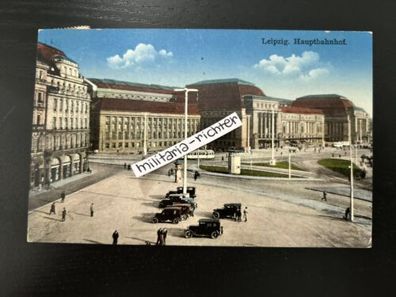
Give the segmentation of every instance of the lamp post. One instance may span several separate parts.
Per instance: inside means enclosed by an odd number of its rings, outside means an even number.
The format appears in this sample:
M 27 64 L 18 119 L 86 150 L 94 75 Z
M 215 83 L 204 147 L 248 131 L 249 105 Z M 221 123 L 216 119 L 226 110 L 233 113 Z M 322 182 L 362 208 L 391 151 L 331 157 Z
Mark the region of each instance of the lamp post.
M 184 89 L 176 89 L 173 91 L 179 92 L 184 91 L 185 93 L 185 114 L 184 133 L 184 137 L 186 140 L 188 136 L 187 133 L 188 124 L 187 126 L 188 114 L 188 93 L 191 92 L 198 92 L 198 89 L 186 88 L 182 88 Z M 183 195 L 186 195 L 187 193 L 187 153 L 184 157 L 184 167 L 183 186 Z
M 272 107 L 272 111 L 271 126 L 271 133 L 272 131 L 271 140 L 271 160 L 270 165 L 274 166 L 275 164 L 276 166 L 276 162 L 274 154 L 274 139 L 275 135 L 274 126 L 274 107 Z
M 288 178 L 291 179 L 291 151 L 289 148 L 288 153 Z
M 147 154 L 147 113 L 145 113 L 144 116 L 144 127 L 143 144 L 143 155 L 146 156 Z
M 351 135 L 351 122 L 350 115 L 348 115 L 348 133 L 350 152 L 350 219 L 353 223 L 354 217 L 354 185 L 353 166 L 353 152 L 352 145 L 351 140 L 352 142 Z

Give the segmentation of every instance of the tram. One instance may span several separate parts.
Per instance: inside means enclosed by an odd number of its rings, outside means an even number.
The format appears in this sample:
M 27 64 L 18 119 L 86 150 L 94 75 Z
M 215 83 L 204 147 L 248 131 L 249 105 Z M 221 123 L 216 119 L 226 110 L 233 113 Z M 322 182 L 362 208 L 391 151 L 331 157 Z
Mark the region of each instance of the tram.
M 187 155 L 187 159 L 213 159 L 215 158 L 215 154 L 213 150 L 195 150 Z

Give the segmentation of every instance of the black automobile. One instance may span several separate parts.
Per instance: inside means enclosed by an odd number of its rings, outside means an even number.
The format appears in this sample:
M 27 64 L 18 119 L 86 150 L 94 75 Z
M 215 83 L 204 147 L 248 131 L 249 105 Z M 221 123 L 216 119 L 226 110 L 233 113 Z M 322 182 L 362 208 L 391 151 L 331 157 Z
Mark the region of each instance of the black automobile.
M 223 208 L 214 209 L 212 215 L 213 219 L 228 218 L 232 218 L 235 220 L 240 220 L 241 218 L 241 203 L 227 203 L 229 204 L 224 204 Z
M 194 209 L 197 208 L 197 203 L 192 198 L 186 197 L 181 194 L 172 194 L 168 196 L 170 197 L 164 199 L 159 202 L 159 207 L 162 208 L 172 205 L 174 203 L 187 203 L 191 205 Z
M 223 234 L 223 228 L 220 223 L 221 222 L 217 219 L 200 219 L 199 221 L 199 225 L 197 226 L 189 226 L 187 230 L 185 230 L 185 234 L 184 232 L 186 238 L 197 237 L 210 237 L 214 239 L 218 237 L 219 235 Z
M 186 191 L 189 195 L 189 197 L 194 198 L 196 197 L 196 188 L 192 186 L 190 186 L 186 188 Z M 183 192 L 183 188 L 182 186 L 178 186 L 176 191 L 173 190 L 169 191 L 168 192 L 165 196 L 166 198 L 170 196 L 168 195 L 175 194 L 182 194 Z
M 194 216 L 194 211 L 195 209 L 188 203 L 177 203 L 177 202 L 172 204 L 172 207 L 180 207 L 182 212 L 181 215 L 182 219 L 185 220 L 190 216 Z
M 169 221 L 175 224 L 179 223 L 182 219 L 182 211 L 180 207 L 167 207 L 160 213 L 156 213 L 153 218 L 152 221 L 152 223 L 164 222 L 168 222 Z

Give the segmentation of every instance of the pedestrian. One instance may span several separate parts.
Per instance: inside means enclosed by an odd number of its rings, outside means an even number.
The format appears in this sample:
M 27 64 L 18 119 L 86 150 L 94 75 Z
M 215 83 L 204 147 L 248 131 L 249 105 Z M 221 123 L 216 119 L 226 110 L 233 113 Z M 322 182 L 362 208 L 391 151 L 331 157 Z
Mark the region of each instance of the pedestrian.
M 351 216 L 351 214 L 350 207 L 348 207 L 345 211 L 344 219 L 346 220 L 350 220 Z
M 243 214 L 244 222 L 247 222 L 247 216 L 248 210 L 247 212 L 247 207 L 245 207 L 244 211 L 243 209 Z
M 160 246 L 164 245 L 164 233 L 162 228 L 159 228 L 157 231 L 157 240 L 156 245 L 160 245 Z
M 124 164 L 124 169 L 128 168 L 127 167 L 127 164 L 125 162 Z
M 62 191 L 60 196 L 61 198 L 61 202 L 63 203 L 65 199 L 65 195 L 66 197 L 65 192 L 66 191 Z
M 241 213 L 241 210 L 242 209 L 238 208 L 235 215 L 234 216 L 235 221 L 239 221 L 240 223 L 242 215 Z
M 198 180 L 197 179 L 200 175 L 198 171 L 195 171 L 194 176 L 194 180 Z
M 323 196 L 321 200 L 324 201 L 328 202 L 327 201 L 327 194 L 324 190 L 323 195 Z
M 65 208 L 63 208 L 62 215 L 62 221 L 65 221 L 66 219 L 66 215 L 67 213 Z
M 113 245 L 117 245 L 119 236 L 119 234 L 117 230 L 115 230 L 112 235 L 113 241 Z
M 168 231 L 165 227 L 164 229 L 162 229 L 163 244 L 161 245 L 166 245 L 166 239 Z
M 55 202 L 54 201 L 51 205 L 49 215 L 53 214 L 51 213 L 56 214 L 55 206 Z
M 221 160 L 224 161 L 224 156 L 223 157 L 222 155 Z
M 90 216 L 93 217 L 94 215 L 94 203 L 91 203 L 90 208 Z

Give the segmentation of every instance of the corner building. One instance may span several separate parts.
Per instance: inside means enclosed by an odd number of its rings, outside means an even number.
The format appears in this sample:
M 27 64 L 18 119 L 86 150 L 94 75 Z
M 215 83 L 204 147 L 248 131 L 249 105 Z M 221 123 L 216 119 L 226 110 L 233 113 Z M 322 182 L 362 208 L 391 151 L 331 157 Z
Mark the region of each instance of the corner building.
M 36 74 L 35 81 L 35 91 L 33 101 L 32 139 L 31 152 L 31 173 L 30 184 L 31 188 L 48 185 L 54 182 L 80 173 L 86 169 L 86 152 L 89 145 L 89 113 L 90 99 L 84 79 L 79 72 L 78 64 L 67 56 L 63 51 L 43 43 L 38 43 L 37 48 Z
M 184 110 L 185 103 L 184 92 L 176 92 L 173 88 L 164 86 L 143 84 L 106 79 L 99 79 L 91 78 L 89 80 L 93 103 L 91 113 L 91 130 L 93 149 L 107 153 L 144 153 L 162 150 L 177 143 L 184 139 L 184 121 L 185 117 Z M 189 136 L 199 131 L 200 117 L 198 113 L 197 94 L 189 93 L 188 98 L 188 128 L 187 132 Z

